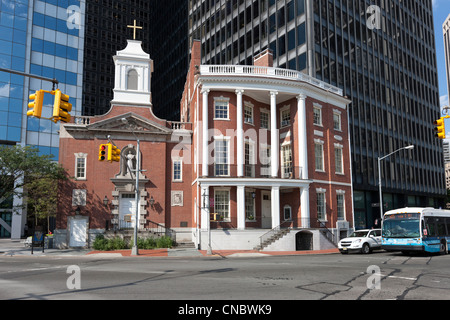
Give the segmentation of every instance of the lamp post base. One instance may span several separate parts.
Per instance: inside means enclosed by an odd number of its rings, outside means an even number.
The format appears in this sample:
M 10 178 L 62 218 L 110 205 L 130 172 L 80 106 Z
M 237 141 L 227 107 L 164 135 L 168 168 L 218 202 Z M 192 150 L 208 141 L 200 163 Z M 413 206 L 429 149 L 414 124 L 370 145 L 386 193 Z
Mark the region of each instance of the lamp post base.
M 134 256 L 140 255 L 139 254 L 137 246 L 133 246 L 131 251 L 131 255 Z

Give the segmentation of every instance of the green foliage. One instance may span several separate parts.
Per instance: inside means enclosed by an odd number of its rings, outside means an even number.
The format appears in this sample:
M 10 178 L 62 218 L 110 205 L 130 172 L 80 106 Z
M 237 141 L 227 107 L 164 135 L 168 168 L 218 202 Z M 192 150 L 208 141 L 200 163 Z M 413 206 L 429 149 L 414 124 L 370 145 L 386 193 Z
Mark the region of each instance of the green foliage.
M 92 247 L 96 250 L 104 251 L 119 250 L 128 249 L 133 246 L 133 240 L 129 243 L 123 239 L 119 237 L 115 237 L 111 239 L 106 239 L 102 234 L 96 236 Z M 170 237 L 164 236 L 160 238 L 138 238 L 138 248 L 141 249 L 170 248 L 174 245 L 173 241 Z
M 4 201 L 11 201 L 12 197 L 22 197 L 24 190 L 31 192 L 37 188 L 46 188 L 41 185 L 56 185 L 58 180 L 67 179 L 66 171 L 57 163 L 52 159 L 53 155 L 40 155 L 37 147 L 16 145 L 12 146 L 2 145 L 0 148 L 0 204 Z M 52 188 L 52 195 L 50 199 L 47 195 L 39 196 L 49 200 L 46 202 L 55 202 L 54 197 L 56 197 L 56 188 Z M 48 204 L 43 205 L 41 200 L 38 210 L 42 214 L 42 207 L 48 207 Z

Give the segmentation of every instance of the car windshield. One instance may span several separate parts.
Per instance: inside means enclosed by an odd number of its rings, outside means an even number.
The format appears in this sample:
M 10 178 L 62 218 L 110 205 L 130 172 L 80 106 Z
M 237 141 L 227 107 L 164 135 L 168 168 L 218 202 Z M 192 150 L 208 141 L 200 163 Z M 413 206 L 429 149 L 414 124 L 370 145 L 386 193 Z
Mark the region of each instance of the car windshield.
M 350 236 L 351 237 L 366 237 L 369 231 L 357 231 L 353 232 Z
M 420 226 L 419 219 L 386 219 L 383 224 L 382 233 L 383 237 L 394 238 L 416 238 L 420 237 Z

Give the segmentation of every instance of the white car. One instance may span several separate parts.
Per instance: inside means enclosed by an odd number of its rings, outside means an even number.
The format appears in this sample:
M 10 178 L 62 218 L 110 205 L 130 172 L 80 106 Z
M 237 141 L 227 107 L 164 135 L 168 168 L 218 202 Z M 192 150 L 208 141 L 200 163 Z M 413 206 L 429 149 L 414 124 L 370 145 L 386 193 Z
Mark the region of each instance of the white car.
M 350 236 L 339 241 L 338 246 L 339 251 L 344 254 L 344 253 L 353 252 L 357 251 L 366 254 L 371 253 L 373 249 L 381 249 L 381 229 L 367 229 L 363 230 L 358 230 L 352 233 Z

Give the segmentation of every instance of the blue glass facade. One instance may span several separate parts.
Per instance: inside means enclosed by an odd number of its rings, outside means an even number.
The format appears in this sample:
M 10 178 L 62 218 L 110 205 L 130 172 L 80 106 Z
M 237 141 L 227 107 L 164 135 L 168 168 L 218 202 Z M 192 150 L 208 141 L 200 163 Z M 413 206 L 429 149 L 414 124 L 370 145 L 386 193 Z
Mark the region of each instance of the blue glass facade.
M 28 0 L 1 0 L 0 5 L 0 67 L 25 72 L 27 30 Z M 7 73 L 0 72 L 0 141 L 17 142 L 21 142 L 22 114 L 24 86 L 24 77 Z
M 52 79 L 57 79 L 59 83 L 57 88 L 69 96 L 73 107 L 70 115 L 81 115 L 83 67 L 84 35 L 84 24 L 85 0 L 0 0 L 0 68 L 9 69 Z M 49 93 L 45 94 L 41 119 L 27 117 L 29 95 L 40 89 L 51 91 L 53 83 L 6 72 L 0 72 L 0 144 L 13 144 L 32 145 L 38 147 L 40 153 L 54 155 L 54 160 L 58 160 L 59 146 L 59 124 L 43 118 L 52 118 L 53 96 Z M 7 208 L 0 208 L 0 218 L 4 223 L 0 224 L 0 237 L 20 238 L 23 234 L 23 228 L 26 220 L 20 213 L 12 215 L 12 204 Z M 14 198 L 11 202 L 20 207 L 22 200 Z
M 71 97 L 70 101 L 73 106 L 72 115 L 81 115 L 82 65 L 84 42 L 84 16 L 85 0 L 34 0 L 31 5 L 28 0 L 0 0 L 0 67 L 15 70 L 58 80 L 58 88 Z M 28 95 L 39 89 L 52 90 L 52 83 L 4 72 L 0 72 L 0 143 L 19 143 L 37 146 L 42 154 L 53 154 L 56 160 L 58 155 L 59 139 L 58 134 L 59 124 L 55 124 L 49 120 L 26 117 Z M 53 97 L 46 93 L 42 117 L 51 117 Z M 77 19 L 73 20 L 74 14 Z

